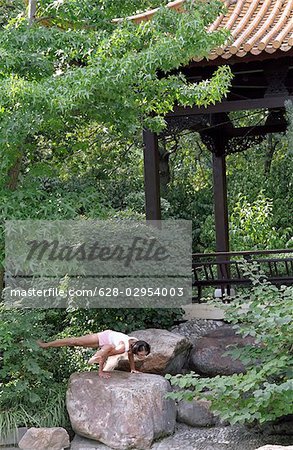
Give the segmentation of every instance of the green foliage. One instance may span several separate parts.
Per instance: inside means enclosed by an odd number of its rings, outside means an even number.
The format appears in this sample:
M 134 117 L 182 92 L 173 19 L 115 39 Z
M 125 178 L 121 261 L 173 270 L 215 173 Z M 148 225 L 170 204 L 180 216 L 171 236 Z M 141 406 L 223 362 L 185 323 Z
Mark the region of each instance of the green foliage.
M 287 137 L 289 143 L 288 148 L 288 152 L 292 157 L 293 147 L 293 105 L 292 101 L 287 101 L 285 104 L 286 109 L 286 113 L 288 122 Z
M 170 394 L 171 398 L 190 400 L 194 398 L 205 398 L 210 399 L 213 411 L 232 424 L 236 423 L 269 422 L 292 413 L 293 387 L 292 375 L 293 363 L 292 353 L 293 331 L 292 313 L 293 309 L 293 286 L 283 286 L 279 289 L 266 281 L 255 263 L 247 266 L 246 275 L 252 279 L 253 283 L 252 290 L 246 295 L 240 294 L 229 304 L 225 306 L 227 320 L 234 324 L 237 332 L 243 336 L 252 336 L 256 344 L 230 350 L 232 357 L 240 359 L 245 365 L 248 373 L 229 376 L 217 376 L 213 378 L 200 378 L 197 374 L 178 375 L 174 377 L 168 376 L 172 384 L 181 387 L 181 391 Z
M 188 220 L 192 220 L 193 246 L 193 251 L 199 251 L 202 244 L 206 249 L 207 241 L 205 240 L 201 241 L 200 233 L 202 225 L 207 217 L 213 214 L 213 199 L 212 184 L 211 161 L 211 155 L 203 145 L 197 132 L 178 137 L 177 141 L 170 140 L 167 144 L 166 149 L 170 154 L 170 166 L 171 178 L 166 195 L 166 199 L 169 203 L 168 208 L 165 213 L 165 218 L 179 218 Z
M 0 338 L 0 376 L 1 380 L 0 387 L 0 435 L 4 434 L 17 426 L 27 425 L 44 426 L 56 426 L 61 424 L 66 425 L 68 421 L 66 413 L 64 396 L 66 387 L 66 372 L 61 380 L 56 379 L 56 363 L 58 366 L 58 359 L 45 355 L 35 342 L 39 335 L 48 336 L 53 330 L 57 331 L 60 323 L 60 318 L 65 314 L 60 311 L 20 310 L 7 310 L 1 305 Z
M 278 229 L 275 225 L 276 217 L 273 213 L 273 200 L 265 197 L 264 193 L 262 190 L 251 203 L 245 195 L 239 193 L 233 201 L 233 208 L 229 216 L 229 232 L 231 250 L 235 251 L 254 250 L 259 249 L 263 250 L 268 249 L 272 249 L 285 248 L 290 246 L 289 242 L 292 234 L 292 227 L 286 226 Z M 213 216 L 208 216 L 202 228 L 201 234 L 201 238 L 211 249 L 215 241 L 215 231 L 213 223 L 214 219 Z
M 178 68 L 197 55 L 204 56 L 214 47 L 223 43 L 227 36 L 225 31 L 207 33 L 206 26 L 222 11 L 222 3 L 216 0 L 210 0 L 208 9 L 199 1 L 185 3 L 189 14 L 180 14 L 167 8 L 161 8 L 152 20 L 138 25 L 126 20 L 109 28 L 109 10 L 92 6 L 92 11 L 102 11 L 108 23 L 98 21 L 98 29 L 91 13 L 92 27 L 74 27 L 75 22 L 83 21 L 89 7 L 82 2 L 40 2 L 40 15 L 43 8 L 56 18 L 65 24 L 65 29 L 59 26 L 42 26 L 39 20 L 30 28 L 24 20 L 14 23 L 0 30 L 0 45 L 3 56 L 1 60 L 0 138 L 5 154 L 2 167 L 7 170 L 24 150 L 32 137 L 53 130 L 60 135 L 78 122 L 97 121 L 118 132 L 133 133 L 145 126 L 158 131 L 164 127 L 164 115 L 173 108 L 175 102 L 182 105 L 207 105 L 221 99 L 227 93 L 232 75 L 227 67 L 220 67 L 211 79 L 198 84 L 188 83 L 183 75 L 171 75 L 170 71 Z M 130 3 L 137 10 L 139 2 Z M 68 28 L 68 20 L 74 24 Z M 146 2 L 140 2 L 144 7 Z
M 96 29 L 102 26 L 105 27 L 113 18 L 120 17 L 126 17 L 135 13 L 147 10 L 149 8 L 153 8 L 158 6 L 157 2 L 153 0 L 133 0 L 126 2 L 116 2 L 112 0 L 79 0 L 81 1 L 72 0 L 53 2 L 50 0 L 43 0 L 39 1 L 39 16 L 50 16 L 50 23 L 65 27 L 74 26 L 78 28 L 87 26 Z M 167 0 L 159 2 L 163 5 L 167 3 Z
M 292 248 L 292 215 L 293 175 L 292 157 L 293 141 L 290 137 L 292 133 L 293 114 L 288 105 L 287 112 L 289 125 L 287 134 L 275 134 L 245 151 L 227 156 L 227 172 L 228 202 L 231 250 L 239 250 L 286 248 Z M 170 167 L 171 179 L 165 196 L 169 203 L 168 214 L 171 217 L 185 218 L 193 221 L 193 251 L 215 251 L 215 230 L 213 202 L 212 156 L 201 141 L 197 133 L 182 133 L 181 135 L 166 137 L 166 150 L 170 155 Z M 266 111 L 257 111 L 243 116 L 243 112 L 230 114 L 232 122 L 237 126 L 253 126 L 261 120 L 265 120 L 268 114 Z
M 112 329 L 126 333 L 130 333 L 135 330 L 139 329 L 154 328 L 169 328 L 175 323 L 173 322 L 182 318 L 183 311 L 180 309 L 160 309 L 144 308 L 137 309 L 133 308 L 129 309 L 115 309 L 102 309 L 78 309 L 70 312 L 67 324 L 67 332 L 78 335 L 79 334 L 89 333 L 102 331 L 106 329 Z
M 19 402 L 15 402 L 12 409 L 4 405 L 4 409 L 0 408 L 0 438 L 4 438 L 9 432 L 14 431 L 15 433 L 17 427 L 24 426 L 29 427 L 33 426 L 38 427 L 57 427 L 61 426 L 65 427 L 69 427 L 69 419 L 67 415 L 65 401 L 65 391 L 64 386 L 60 385 L 56 387 L 49 385 L 46 391 L 46 395 L 41 399 L 42 403 L 42 407 L 34 405 L 29 407 Z
M 0 246 L 0 269 L 4 264 L 4 226 L 3 224 L 5 220 L 18 220 L 33 219 L 40 220 L 77 219 L 95 218 L 104 219 L 108 218 L 111 210 L 110 206 L 108 206 L 104 196 L 97 189 L 94 185 L 84 183 L 72 184 L 61 182 L 57 179 L 44 178 L 25 183 L 23 187 L 15 192 L 8 189 L 0 189 L 1 217 L 2 223 L 0 226 L 1 233 Z
M 234 250 L 251 250 L 259 248 L 263 249 L 280 248 L 285 248 L 287 243 L 286 230 L 283 236 L 280 235 L 273 224 L 273 204 L 272 200 L 265 197 L 263 192 L 261 191 L 253 203 L 249 202 L 246 197 L 240 194 L 237 199 L 234 206 L 233 211 L 230 216 L 230 230 L 231 248 Z
M 0 27 L 1 27 L 5 25 L 14 17 L 15 17 L 23 12 L 23 0 L 1 0 L 0 5 Z
M 293 172 L 292 159 L 290 155 L 290 148 L 289 127 L 287 135 L 275 135 L 246 151 L 227 156 L 227 165 L 228 203 L 231 250 L 239 250 L 286 248 L 292 247 L 292 237 L 293 233 L 292 224 L 293 207 L 292 200 L 293 190 L 292 176 Z M 200 238 L 204 251 L 214 251 L 215 233 L 214 216 L 212 212 L 203 220 L 200 232 Z M 250 123 L 248 116 L 245 120 Z

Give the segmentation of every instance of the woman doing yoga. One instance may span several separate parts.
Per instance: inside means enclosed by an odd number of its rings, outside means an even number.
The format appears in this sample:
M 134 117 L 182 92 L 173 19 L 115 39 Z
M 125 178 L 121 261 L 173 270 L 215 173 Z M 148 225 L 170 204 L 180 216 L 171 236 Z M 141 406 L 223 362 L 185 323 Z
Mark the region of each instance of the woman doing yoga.
M 99 376 L 103 378 L 110 378 L 109 374 L 103 370 L 107 357 L 122 354 L 127 352 L 130 366 L 131 373 L 139 373 L 139 371 L 135 370 L 134 355 L 141 359 L 145 358 L 150 352 L 150 345 L 146 342 L 119 332 L 111 330 L 107 330 L 98 333 L 83 335 L 85 336 L 60 339 L 49 342 L 38 341 L 38 345 L 42 348 L 72 347 L 79 346 L 89 348 L 101 348 L 88 361 L 89 364 L 99 364 Z

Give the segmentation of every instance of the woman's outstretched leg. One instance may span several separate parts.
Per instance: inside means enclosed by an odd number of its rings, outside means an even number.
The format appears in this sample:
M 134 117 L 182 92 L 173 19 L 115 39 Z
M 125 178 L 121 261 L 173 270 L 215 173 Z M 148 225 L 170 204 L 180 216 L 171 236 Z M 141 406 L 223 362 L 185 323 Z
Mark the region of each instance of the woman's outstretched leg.
M 88 334 L 83 336 L 77 337 L 71 337 L 60 339 L 55 340 L 49 342 L 37 341 L 38 345 L 42 348 L 47 348 L 68 347 L 66 346 L 72 347 L 77 346 L 93 348 L 98 348 L 99 346 L 98 334 L 96 333 L 94 334 Z

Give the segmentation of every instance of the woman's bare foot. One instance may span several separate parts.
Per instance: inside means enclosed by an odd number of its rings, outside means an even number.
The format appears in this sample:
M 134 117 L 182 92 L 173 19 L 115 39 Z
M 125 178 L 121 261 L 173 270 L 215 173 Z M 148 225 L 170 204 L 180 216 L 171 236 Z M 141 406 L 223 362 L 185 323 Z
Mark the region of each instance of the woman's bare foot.
M 38 346 L 42 348 L 48 348 L 50 344 L 42 341 L 40 340 L 38 340 L 37 343 Z
M 96 364 L 101 362 L 101 356 L 95 356 L 95 355 L 88 360 L 88 364 L 93 365 L 91 364 Z

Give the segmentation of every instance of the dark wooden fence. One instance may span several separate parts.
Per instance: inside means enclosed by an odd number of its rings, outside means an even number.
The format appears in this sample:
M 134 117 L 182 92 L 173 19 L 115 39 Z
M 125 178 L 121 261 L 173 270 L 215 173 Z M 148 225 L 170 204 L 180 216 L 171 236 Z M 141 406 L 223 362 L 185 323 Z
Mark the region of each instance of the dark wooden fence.
M 255 261 L 270 282 L 277 285 L 284 284 L 289 285 L 293 283 L 293 249 L 282 249 L 278 250 L 251 251 L 233 252 L 224 253 L 226 252 L 209 253 L 205 254 L 201 253 L 192 254 L 193 287 L 197 290 L 197 297 L 193 297 L 193 301 L 200 301 L 203 287 L 213 286 L 216 288 L 221 288 L 222 292 L 229 291 L 232 285 L 247 285 L 252 282 L 244 276 L 241 261 Z

